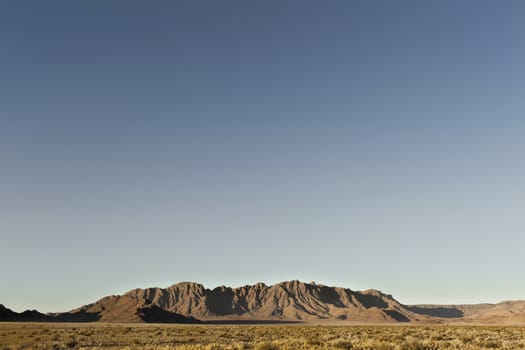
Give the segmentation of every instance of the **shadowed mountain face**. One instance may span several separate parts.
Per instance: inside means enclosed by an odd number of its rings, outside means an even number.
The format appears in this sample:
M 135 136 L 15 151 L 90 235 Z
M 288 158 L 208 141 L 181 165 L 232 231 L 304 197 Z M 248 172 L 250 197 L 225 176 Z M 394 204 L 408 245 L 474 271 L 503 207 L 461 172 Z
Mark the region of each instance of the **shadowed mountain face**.
M 95 322 L 119 322 L 188 323 L 204 321 L 212 323 L 223 322 L 227 323 L 318 322 L 322 321 L 368 323 L 418 322 L 432 323 L 455 322 L 466 322 L 492 324 L 525 324 L 525 301 L 504 302 L 497 304 L 451 305 L 402 305 L 391 296 L 375 290 L 358 291 L 297 281 L 288 281 L 269 286 L 262 283 L 234 288 L 221 286 L 211 290 L 198 283 L 186 282 L 176 284 L 166 288 L 134 289 L 121 296 L 109 296 L 69 312 L 44 315 L 36 311 L 14 312 L 0 305 L 0 321 Z
M 31 322 L 29 321 L 40 322 L 48 321 L 52 318 L 35 310 L 27 310 L 21 313 L 17 313 L 5 307 L 4 305 L 0 304 L 0 321 L 19 322 Z

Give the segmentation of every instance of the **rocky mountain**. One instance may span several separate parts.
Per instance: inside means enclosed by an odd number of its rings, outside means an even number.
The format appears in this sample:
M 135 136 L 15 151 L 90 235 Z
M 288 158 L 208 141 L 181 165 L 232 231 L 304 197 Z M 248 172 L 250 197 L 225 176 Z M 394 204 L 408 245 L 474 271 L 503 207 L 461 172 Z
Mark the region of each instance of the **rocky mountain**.
M 94 303 L 83 306 L 70 312 L 49 314 L 43 314 L 36 311 L 25 311 L 21 313 L 16 313 L 0 304 L 0 321 L 17 322 L 106 322 L 133 323 L 196 323 L 200 321 L 175 313 L 167 311 L 149 303 L 144 300 L 135 299 L 128 296 L 108 296 Z
M 109 322 L 142 323 L 142 322 L 155 323 L 194 323 L 198 321 L 190 317 L 186 317 L 177 313 L 168 311 L 151 304 L 147 300 L 135 298 L 127 295 L 121 296 L 111 296 L 105 297 L 94 303 L 83 306 L 67 313 L 57 314 L 56 317 L 60 320 L 70 318 L 75 320 Z
M 450 305 L 403 305 L 391 296 L 376 290 L 354 291 L 349 289 L 302 282 L 294 280 L 268 286 L 262 283 L 234 288 L 224 286 L 208 289 L 201 284 L 190 282 L 178 283 L 166 288 L 134 289 L 120 296 L 110 296 L 68 312 L 44 315 L 35 311 L 28 311 L 18 314 L 0 305 L 0 321 L 113 322 L 155 322 L 159 323 L 224 322 L 326 322 L 349 323 L 395 323 L 399 322 L 444 323 L 458 322 L 471 323 L 480 323 L 525 324 L 525 301 L 513 301 L 496 304 Z
M 145 300 L 165 310 L 206 321 L 220 320 L 257 321 L 255 320 L 297 321 L 343 320 L 361 322 L 401 322 L 416 321 L 429 318 L 410 311 L 389 295 L 384 294 L 376 290 L 370 290 L 358 292 L 343 288 L 333 287 L 297 281 L 288 281 L 269 286 L 262 283 L 234 288 L 221 286 L 211 290 L 198 283 L 186 282 L 176 284 L 166 288 L 135 289 L 125 294 L 136 299 Z

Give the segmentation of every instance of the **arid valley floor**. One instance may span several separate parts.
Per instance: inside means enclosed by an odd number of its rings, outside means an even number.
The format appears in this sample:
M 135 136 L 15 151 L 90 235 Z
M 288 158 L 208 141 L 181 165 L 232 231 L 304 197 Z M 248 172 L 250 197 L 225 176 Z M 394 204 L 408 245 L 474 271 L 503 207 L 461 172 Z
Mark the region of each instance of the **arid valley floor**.
M 63 323 L 0 323 L 0 350 L 31 349 L 204 349 L 252 349 L 256 350 L 299 349 L 351 349 L 374 350 L 422 350 L 453 349 L 479 350 L 484 349 L 525 349 L 525 328 L 510 326 L 426 326 L 422 325 L 412 326 L 401 325 L 385 326 L 273 325 L 171 325 L 145 324 Z

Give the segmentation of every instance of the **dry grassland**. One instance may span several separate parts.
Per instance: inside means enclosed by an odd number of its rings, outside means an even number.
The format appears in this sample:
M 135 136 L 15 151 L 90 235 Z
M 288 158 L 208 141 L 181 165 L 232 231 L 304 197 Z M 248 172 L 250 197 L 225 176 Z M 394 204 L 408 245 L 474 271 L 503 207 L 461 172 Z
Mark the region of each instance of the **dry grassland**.
M 329 326 L 307 325 L 141 325 L 107 324 L 59 324 L 27 323 L 0 323 L 0 350 L 33 349 L 165 349 L 195 350 L 234 349 L 270 350 L 301 349 L 349 349 L 372 350 L 422 350 L 453 349 L 475 350 L 482 349 L 525 349 L 525 328 L 521 327 L 453 326 Z

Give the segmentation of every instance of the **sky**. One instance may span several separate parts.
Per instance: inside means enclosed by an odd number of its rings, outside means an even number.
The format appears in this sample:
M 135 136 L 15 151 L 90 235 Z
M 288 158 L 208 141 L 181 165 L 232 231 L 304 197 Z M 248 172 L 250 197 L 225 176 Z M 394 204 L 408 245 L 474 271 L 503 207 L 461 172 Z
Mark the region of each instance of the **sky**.
M 375 287 L 405 303 L 473 303 L 525 298 L 522 255 L 525 244 L 525 3 L 521 1 L 450 0 L 436 1 L 308 1 L 201 1 L 35 1 L 0 1 L 0 303 L 15 310 L 65 311 L 137 287 L 165 287 L 180 281 L 197 281 L 210 288 L 220 285 L 239 286 L 261 281 L 268 284 L 295 279 L 362 290 Z

